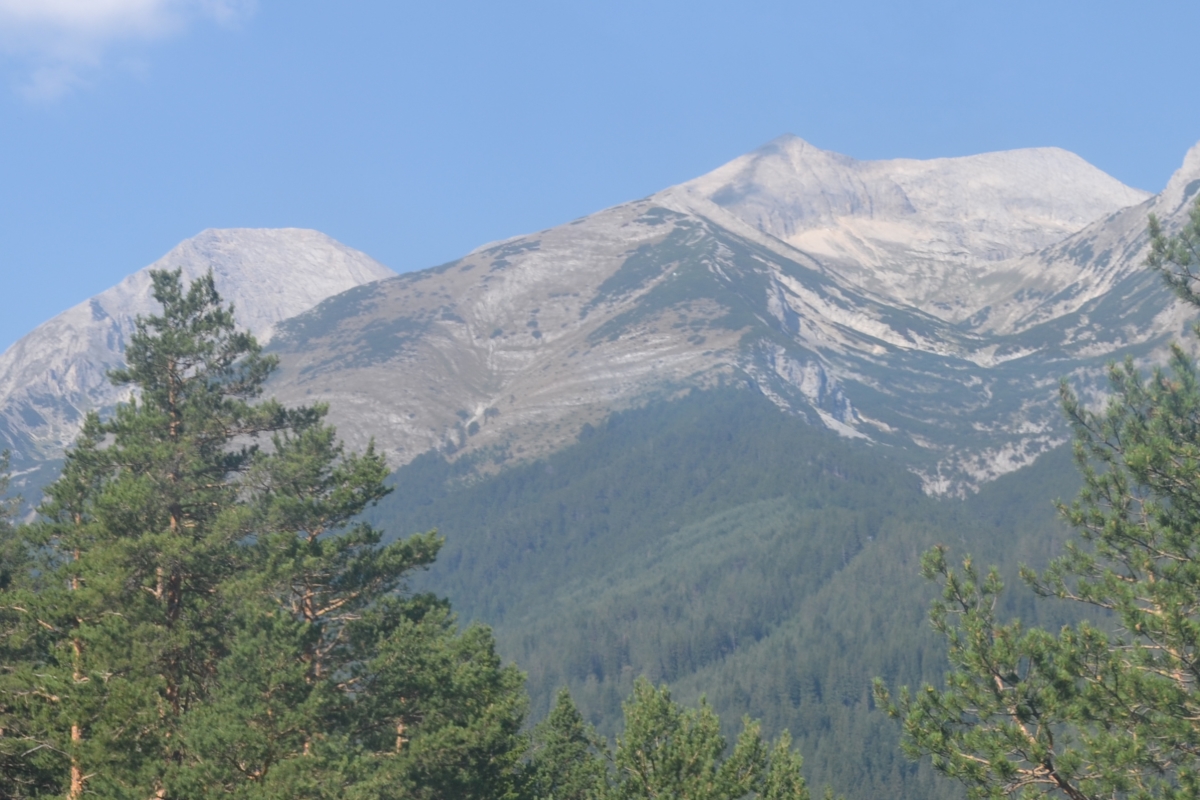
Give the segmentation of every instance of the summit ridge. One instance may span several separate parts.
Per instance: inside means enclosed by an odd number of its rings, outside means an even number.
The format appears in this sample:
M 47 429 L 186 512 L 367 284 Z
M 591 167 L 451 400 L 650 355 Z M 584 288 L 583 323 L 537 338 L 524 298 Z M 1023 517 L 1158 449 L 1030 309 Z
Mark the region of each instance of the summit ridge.
M 1185 327 L 1187 314 L 1144 269 L 1146 215 L 1157 212 L 1170 232 L 1180 224 L 1200 183 L 1200 148 L 1193 148 L 1165 190 L 1156 196 L 1124 185 L 1075 155 L 1057 148 L 1036 148 L 953 158 L 859 161 L 786 135 L 691 181 L 556 227 L 479 247 L 451 264 L 399 275 L 314 231 L 209 231 L 175 249 L 159 265 L 211 269 L 244 323 L 270 343 L 282 366 L 268 389 L 287 403 L 329 400 L 340 432 L 354 448 L 374 439 L 397 467 L 432 449 L 451 457 L 481 451 L 526 460 L 562 447 L 611 411 L 700 388 L 731 384 L 761 392 L 783 410 L 900 457 L 933 494 L 960 494 L 1031 461 L 1066 440 L 1057 400 L 1057 383 L 1065 375 L 1089 393 L 1102 392 L 1105 361 L 1126 353 L 1151 361 Z M 69 440 L 85 408 L 110 406 L 120 398 L 103 381 L 104 371 L 120 363 L 120 340 L 147 302 L 145 277 L 134 277 L 39 328 L 0 358 L 0 438 L 32 459 L 49 458 Z
M 309 308 L 329 296 L 361 284 L 394 275 L 390 269 L 316 231 L 297 229 L 209 229 L 181 243 L 153 264 L 128 276 L 115 286 L 47 321 L 0 354 L 0 449 L 11 449 L 18 466 L 28 461 L 55 457 L 74 437 L 88 410 L 110 408 L 125 396 L 107 381 L 108 370 L 124 365 L 123 348 L 138 315 L 153 314 L 158 308 L 151 295 L 150 269 L 181 269 L 185 280 L 195 279 L 211 269 L 219 292 L 234 305 L 239 323 L 252 331 L 262 341 L 269 341 L 278 323 Z
M 967 319 L 1011 289 L 995 276 L 1005 275 L 1004 261 L 1052 245 L 1107 214 L 1145 201 L 1150 193 L 1128 187 L 1074 154 L 1058 148 L 1033 148 L 951 158 L 862 161 L 820 149 L 794 136 L 784 136 L 699 178 L 666 190 L 663 195 L 702 214 L 714 214 L 714 207 L 761 231 L 822 260 L 826 267 L 860 288 L 870 288 L 888 300 L 906 303 L 953 323 Z

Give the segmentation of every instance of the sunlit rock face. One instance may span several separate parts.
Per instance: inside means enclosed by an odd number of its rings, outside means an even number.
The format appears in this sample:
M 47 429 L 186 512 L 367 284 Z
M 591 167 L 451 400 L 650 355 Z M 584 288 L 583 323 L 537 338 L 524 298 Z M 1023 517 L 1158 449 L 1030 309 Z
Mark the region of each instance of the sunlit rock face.
M 275 345 L 285 365 L 273 389 L 285 398 L 330 397 L 342 431 L 361 445 L 372 435 L 398 465 L 431 448 L 529 457 L 554 450 L 612 409 L 686 389 L 734 382 L 764 393 L 783 408 L 904 459 L 933 493 L 960 493 L 1033 460 L 1065 439 L 1056 393 L 1060 377 L 1071 376 L 1088 393 L 1101 384 L 1105 359 L 1128 350 L 1149 356 L 1181 328 L 1185 315 L 1143 270 L 1146 214 L 1157 207 L 1173 226 L 1184 212 L 1181 203 L 1126 187 L 1069 152 L 1037 149 L 951 159 L 858 162 L 787 137 L 690 182 L 558 227 L 485 247 L 442 267 L 389 279 L 339 296 L 282 325 Z M 1102 235 L 1121 240 L 1108 249 L 1095 245 Z
M 263 340 L 270 340 L 278 323 L 308 309 L 328 297 L 364 283 L 391 276 L 393 272 L 362 253 L 345 246 L 316 231 L 296 229 L 231 229 L 206 231 L 178 245 L 157 262 L 133 274 L 114 287 L 66 311 L 35 329 L 0 356 L 0 448 L 12 448 L 17 463 L 56 456 L 74 437 L 86 410 L 111 408 L 123 395 L 107 381 L 107 371 L 123 364 L 123 349 L 137 316 L 154 313 L 158 307 L 151 295 L 150 269 L 180 269 L 186 281 L 212 271 L 221 296 L 234 304 L 239 322 Z
M 269 338 L 282 367 L 267 389 L 287 403 L 330 401 L 333 420 L 353 448 L 375 441 L 395 467 L 435 448 L 453 457 L 474 453 L 477 465 L 535 457 L 563 446 L 610 411 L 704 387 L 732 384 L 763 393 L 781 408 L 901 460 L 936 494 L 960 494 L 1031 461 L 1067 438 L 1057 399 L 1058 381 L 1067 376 L 1089 400 L 1101 397 L 1105 362 L 1126 353 L 1152 361 L 1190 316 L 1144 269 L 1147 215 L 1156 212 L 1170 231 L 1180 226 L 1200 182 L 1200 154 L 1194 149 L 1164 192 L 1155 196 L 1129 188 L 1064 150 L 1033 149 L 949 159 L 860 162 L 785 136 L 700 178 L 554 228 L 490 244 L 440 267 L 392 277 L 374 261 L 312 232 L 208 232 L 173 251 L 162 264 L 213 270 L 245 323 Z M 134 314 L 148 309 L 144 278 L 136 277 L 40 328 L 3 356 L 0 396 L 10 441 L 58 448 L 87 404 L 111 404 L 117 397 L 101 387 L 103 370 L 120 361 L 120 344 Z M 285 282 L 301 296 L 282 300 L 271 292 Z
M 711 214 L 715 209 L 814 256 L 849 283 L 952 322 L 961 321 L 1023 288 L 1006 261 L 1055 243 L 1108 214 L 1146 200 L 1150 195 L 1122 184 L 1072 153 L 1056 148 L 1035 148 L 945 159 L 861 161 L 819 149 L 798 138 L 787 135 L 708 174 L 663 193 L 686 207 Z

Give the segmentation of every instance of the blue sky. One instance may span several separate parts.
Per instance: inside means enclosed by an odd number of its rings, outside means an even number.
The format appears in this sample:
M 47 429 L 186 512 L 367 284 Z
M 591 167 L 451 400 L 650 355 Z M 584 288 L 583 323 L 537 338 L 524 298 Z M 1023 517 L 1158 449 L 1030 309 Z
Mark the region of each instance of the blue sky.
M 710 2 L 706 0 L 403 3 L 368 0 L 0 0 L 0 350 L 51 316 L 113 284 L 206 227 L 302 226 L 319 229 L 401 271 L 437 265 L 485 242 L 555 225 L 701 174 L 786 132 L 860 159 L 950 156 L 1048 144 L 1072 150 L 1128 184 L 1157 192 L 1200 135 L 1195 73 L 1200 4 L 1180 2 L 903 2 Z

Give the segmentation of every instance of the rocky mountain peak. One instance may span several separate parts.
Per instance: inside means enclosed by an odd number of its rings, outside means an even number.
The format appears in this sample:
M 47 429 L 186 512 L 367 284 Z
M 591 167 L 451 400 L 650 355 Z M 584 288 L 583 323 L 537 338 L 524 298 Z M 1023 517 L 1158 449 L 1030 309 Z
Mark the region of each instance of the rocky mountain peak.
M 822 150 L 795 136 L 782 137 L 678 188 L 700 196 L 787 242 L 808 231 L 850 218 L 895 222 L 913 221 L 920 225 L 974 230 L 1018 253 L 1044 247 L 1111 211 L 1143 201 L 1149 194 L 1122 184 L 1073 153 L 1057 148 L 1031 148 L 952 158 L 863 161 Z M 977 250 L 982 237 L 966 238 L 964 244 Z M 994 258 L 999 254 L 985 247 L 977 255 Z
M 1158 216 L 1168 234 L 1178 230 L 1189 218 L 1191 202 L 1200 188 L 1200 143 L 1192 147 L 1162 193 L 1104 216 L 1057 243 L 997 265 L 989 279 L 986 307 L 972 326 L 979 332 L 1016 332 L 1077 311 L 1114 292 L 1123 281 L 1138 282 L 1145 273 L 1144 264 L 1149 245 L 1147 224 L 1150 213 Z M 1181 320 L 1188 315 L 1188 309 L 1169 302 L 1160 309 L 1161 326 L 1182 331 Z M 1152 326 L 1135 335 L 1129 330 L 1117 335 L 1129 343 L 1157 326 Z
M 824 151 L 795 136 L 780 138 L 705 175 L 661 193 L 664 201 L 728 225 L 733 220 L 814 256 L 852 285 L 956 323 L 966 319 L 996 300 L 982 287 L 1005 260 L 1054 244 L 1097 219 L 1148 199 L 1148 193 L 1128 187 L 1072 153 L 1056 148 L 1031 148 L 952 158 L 863 161 Z
M 1065 373 L 1091 393 L 1103 384 L 1104 361 L 1119 352 L 1149 359 L 1183 324 L 1156 278 L 1141 269 L 1147 212 L 1167 201 L 1125 186 L 1068 152 L 1045 147 L 947 159 L 863 161 L 823 150 L 795 137 L 783 137 L 698 179 L 545 231 L 492 243 L 439 267 L 392 277 L 372 260 L 313 231 L 208 231 L 172 250 L 156 267 L 181 267 L 189 277 L 211 268 L 242 321 L 271 342 L 282 363 L 269 391 L 287 404 L 329 400 L 339 431 L 355 449 L 373 439 L 396 467 L 433 448 L 455 456 L 528 459 L 552 452 L 612 411 L 654 396 L 716 386 L 749 386 L 788 411 L 901 457 L 932 493 L 960 493 L 1029 462 L 1065 439 L 1056 386 Z M 103 372 L 118 362 L 135 314 L 153 310 L 143 272 L 42 326 L 0 358 L 0 444 L 44 458 L 72 436 L 82 410 L 115 402 Z M 1200 174 L 1192 153 L 1174 186 L 1182 197 Z M 1180 213 L 1163 210 L 1164 225 L 1177 226 Z
M 239 323 L 252 331 L 261 342 L 270 341 L 277 323 L 313 306 L 325 298 L 349 288 L 393 275 L 393 270 L 315 230 L 290 228 L 278 229 L 241 229 L 208 229 L 180 243 L 155 263 L 129 276 L 119 284 L 90 301 L 119 314 L 148 314 L 157 307 L 151 296 L 150 269 L 182 269 L 184 280 L 192 280 L 212 269 L 216 286 L 224 298 L 235 305 Z
M 85 411 L 113 405 L 121 397 L 107 379 L 107 371 L 122 364 L 124 342 L 133 330 L 136 317 L 156 312 L 149 270 L 154 269 L 181 269 L 185 280 L 191 280 L 211 269 L 219 292 L 234 305 L 239 322 L 265 341 L 272 337 L 276 323 L 305 311 L 328 297 L 365 283 L 392 276 L 393 272 L 371 258 L 317 231 L 300 229 L 209 229 L 181 243 L 152 265 L 134 273 L 115 286 L 45 322 L 0 355 L 0 449 L 11 448 L 18 459 L 51 457 L 74 436 Z
M 1162 216 L 1178 211 L 1182 205 L 1192 199 L 1200 187 L 1200 141 L 1189 149 L 1180 167 L 1174 173 L 1157 199 L 1156 210 Z

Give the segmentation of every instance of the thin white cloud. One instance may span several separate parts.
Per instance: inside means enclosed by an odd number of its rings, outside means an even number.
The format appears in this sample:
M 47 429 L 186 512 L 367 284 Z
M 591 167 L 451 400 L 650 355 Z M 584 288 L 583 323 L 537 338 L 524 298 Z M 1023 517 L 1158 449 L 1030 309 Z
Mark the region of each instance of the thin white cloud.
M 254 0 L 0 0 L 0 47 L 15 67 L 20 91 L 33 98 L 52 99 L 84 82 L 102 66 L 115 47 L 161 39 L 180 32 L 195 20 L 205 18 L 227 25 L 237 23 L 253 10 Z

